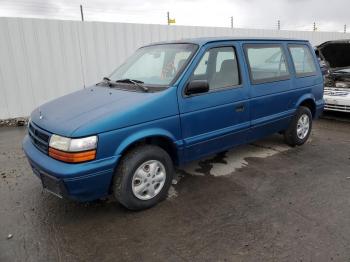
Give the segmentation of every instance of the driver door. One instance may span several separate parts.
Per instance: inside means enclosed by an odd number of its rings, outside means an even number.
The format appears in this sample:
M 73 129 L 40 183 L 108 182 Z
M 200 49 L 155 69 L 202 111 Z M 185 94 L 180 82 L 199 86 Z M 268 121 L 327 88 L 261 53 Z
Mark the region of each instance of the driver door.
M 241 77 L 241 69 L 243 69 L 242 52 L 237 42 L 224 42 L 208 44 L 202 49 L 189 69 L 190 75 L 178 90 L 179 109 L 184 143 L 184 151 L 186 160 L 189 161 L 211 154 L 226 150 L 238 144 L 245 143 L 247 138 L 247 132 L 250 126 L 249 117 L 249 87 Z M 185 95 L 185 89 L 188 83 L 193 80 L 206 80 L 209 84 L 209 92 L 192 95 Z

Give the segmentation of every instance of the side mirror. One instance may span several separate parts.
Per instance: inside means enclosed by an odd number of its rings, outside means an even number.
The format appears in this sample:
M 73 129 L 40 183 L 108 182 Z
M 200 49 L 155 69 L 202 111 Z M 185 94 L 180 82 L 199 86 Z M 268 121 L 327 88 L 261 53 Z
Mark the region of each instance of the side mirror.
M 189 82 L 186 87 L 185 92 L 186 95 L 190 95 L 195 94 L 208 92 L 209 90 L 209 84 L 207 80 L 194 80 L 190 82 Z

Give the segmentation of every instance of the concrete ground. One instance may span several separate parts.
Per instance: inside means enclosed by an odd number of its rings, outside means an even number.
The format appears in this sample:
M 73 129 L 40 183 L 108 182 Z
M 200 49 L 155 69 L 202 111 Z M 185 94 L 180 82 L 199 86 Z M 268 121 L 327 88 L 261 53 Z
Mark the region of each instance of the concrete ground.
M 21 150 L 21 141 L 25 132 L 25 128 L 0 128 L 0 261 L 229 261 L 350 261 L 350 122 L 337 121 L 333 119 L 321 119 L 315 123 L 310 141 L 302 147 L 290 148 L 284 145 L 282 137 L 277 135 L 189 165 L 182 171 L 178 171 L 178 182 L 171 187 L 168 199 L 151 209 L 141 212 L 130 212 L 111 199 L 82 204 L 59 199 L 41 190 L 40 182 L 32 173 Z M 10 233 L 12 238 L 6 239 Z

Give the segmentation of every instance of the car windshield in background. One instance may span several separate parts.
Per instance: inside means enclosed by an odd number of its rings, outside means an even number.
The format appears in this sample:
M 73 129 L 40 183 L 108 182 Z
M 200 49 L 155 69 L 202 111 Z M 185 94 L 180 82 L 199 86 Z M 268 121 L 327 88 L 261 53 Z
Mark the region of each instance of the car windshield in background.
M 112 73 L 109 78 L 113 81 L 116 81 L 124 79 L 130 79 L 141 82 L 145 85 L 150 85 L 167 86 L 171 84 L 176 77 L 185 67 L 198 47 L 194 44 L 160 44 L 158 45 L 148 46 L 139 49 L 123 64 Z

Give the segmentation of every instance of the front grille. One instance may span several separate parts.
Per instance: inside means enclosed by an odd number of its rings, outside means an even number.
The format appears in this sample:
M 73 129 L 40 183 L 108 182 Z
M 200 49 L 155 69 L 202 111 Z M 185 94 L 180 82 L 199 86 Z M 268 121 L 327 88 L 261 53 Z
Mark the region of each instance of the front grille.
M 325 104 L 325 105 L 324 109 L 327 110 L 337 111 L 346 112 L 350 112 L 350 106 L 344 105 L 329 104 Z
M 34 124 L 30 122 L 28 128 L 28 132 L 32 142 L 39 150 L 46 154 L 48 153 L 49 142 L 50 136 L 51 134 L 41 129 Z

